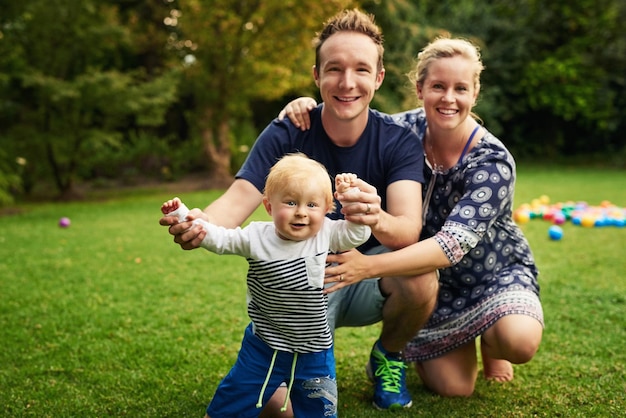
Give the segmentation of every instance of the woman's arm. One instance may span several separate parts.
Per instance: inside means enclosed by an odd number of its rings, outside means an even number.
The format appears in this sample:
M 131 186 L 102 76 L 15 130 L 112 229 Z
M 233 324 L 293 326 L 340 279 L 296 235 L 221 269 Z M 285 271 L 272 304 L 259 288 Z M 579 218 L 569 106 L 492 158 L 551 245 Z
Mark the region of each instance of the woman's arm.
M 339 263 L 326 269 L 325 283 L 334 283 L 335 285 L 327 289 L 325 293 L 331 293 L 344 287 L 358 282 L 367 278 L 380 277 L 416 276 L 450 266 L 451 263 L 437 242 L 434 238 L 429 238 L 401 249 L 382 254 L 370 255 L 365 255 L 356 250 L 352 250 L 341 254 L 328 254 L 327 263 Z
M 304 131 L 310 129 L 310 121 L 309 112 L 317 106 L 317 102 L 312 98 L 308 97 L 300 97 L 288 103 L 278 115 L 278 119 L 282 120 L 286 115 L 294 125 Z

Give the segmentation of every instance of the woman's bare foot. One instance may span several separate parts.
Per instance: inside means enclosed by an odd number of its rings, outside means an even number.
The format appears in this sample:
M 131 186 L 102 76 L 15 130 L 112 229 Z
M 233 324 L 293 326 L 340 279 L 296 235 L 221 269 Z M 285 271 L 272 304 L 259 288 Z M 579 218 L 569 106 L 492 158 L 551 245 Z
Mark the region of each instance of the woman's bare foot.
M 495 359 L 488 354 L 488 349 L 484 340 L 481 338 L 480 344 L 483 367 L 483 372 L 484 376 L 487 380 L 491 380 L 499 382 L 504 382 L 513 381 L 514 373 L 512 365 L 509 361 L 502 359 Z
M 513 380 L 514 375 L 513 366 L 509 361 L 501 359 L 495 359 L 483 356 L 482 358 L 483 366 L 483 370 L 484 376 L 487 380 L 491 380 L 499 382 L 508 382 Z

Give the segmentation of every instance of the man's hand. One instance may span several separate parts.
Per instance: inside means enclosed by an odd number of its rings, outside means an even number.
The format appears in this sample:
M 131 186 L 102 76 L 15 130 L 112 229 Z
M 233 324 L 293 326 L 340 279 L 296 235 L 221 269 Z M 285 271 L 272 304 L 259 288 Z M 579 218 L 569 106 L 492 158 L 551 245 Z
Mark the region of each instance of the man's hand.
M 200 225 L 192 223 L 196 219 L 202 219 L 207 220 L 205 215 L 199 208 L 195 208 L 190 210 L 186 218 L 187 220 L 182 222 L 175 216 L 164 216 L 159 220 L 159 224 L 163 226 L 169 226 L 168 232 L 174 236 L 174 242 L 180 245 L 183 250 L 191 250 L 199 247 L 206 234 L 206 230 Z

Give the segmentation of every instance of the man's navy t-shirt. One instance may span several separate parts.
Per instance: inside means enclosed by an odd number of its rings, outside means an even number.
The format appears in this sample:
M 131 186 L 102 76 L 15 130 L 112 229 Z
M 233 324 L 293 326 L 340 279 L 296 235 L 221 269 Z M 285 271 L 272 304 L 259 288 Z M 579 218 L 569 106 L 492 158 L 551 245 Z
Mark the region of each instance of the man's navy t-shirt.
M 401 180 L 413 180 L 424 184 L 423 170 L 424 156 L 422 145 L 415 134 L 408 128 L 395 121 L 388 115 L 369 109 L 368 125 L 355 145 L 348 147 L 341 147 L 333 144 L 323 128 L 321 120 L 322 104 L 310 112 L 311 128 L 305 132 L 295 127 L 287 117 L 281 121 L 276 119 L 260 134 L 243 165 L 235 177 L 248 180 L 262 193 L 266 178 L 272 166 L 283 156 L 290 153 L 301 152 L 323 164 L 334 181 L 335 175 L 341 173 L 353 173 L 369 184 L 375 187 L 382 200 L 382 209 L 386 210 L 386 196 L 387 188 L 391 183 Z M 379 244 L 373 235 L 369 241 L 358 248 L 363 251 Z M 332 219 L 343 219 L 338 203 L 335 212 L 327 215 Z

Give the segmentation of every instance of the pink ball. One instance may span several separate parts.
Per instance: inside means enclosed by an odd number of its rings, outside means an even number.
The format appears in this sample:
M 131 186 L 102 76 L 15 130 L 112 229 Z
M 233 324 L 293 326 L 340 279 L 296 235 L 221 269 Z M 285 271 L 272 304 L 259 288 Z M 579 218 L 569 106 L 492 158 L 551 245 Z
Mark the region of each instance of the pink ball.
M 59 221 L 59 226 L 63 228 L 66 228 L 70 226 L 71 222 L 69 218 L 67 217 L 61 217 Z
M 553 221 L 554 224 L 559 225 L 564 224 L 566 220 L 566 217 L 561 212 L 557 212 L 554 216 Z

